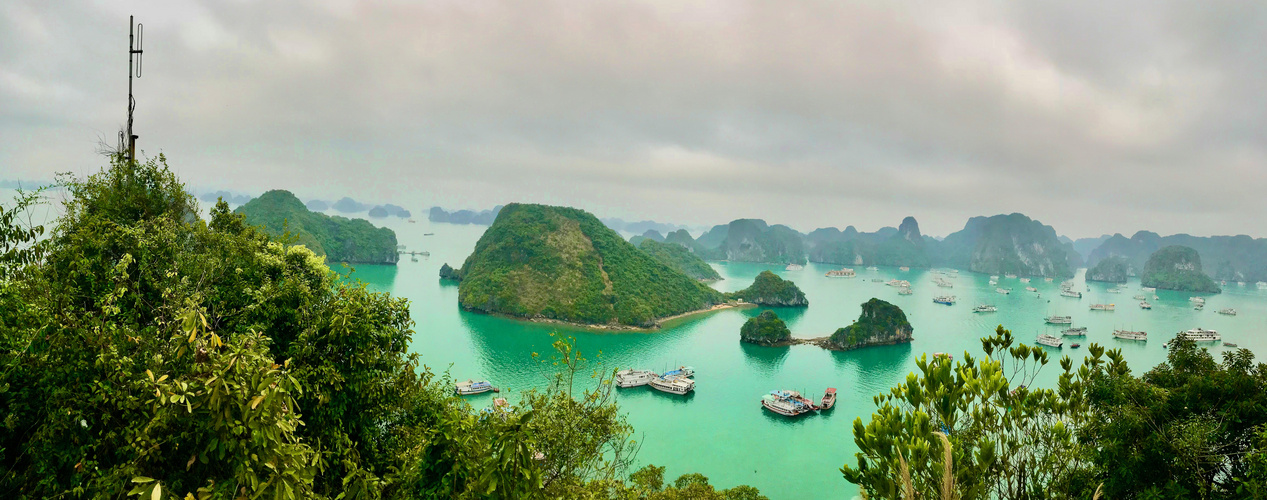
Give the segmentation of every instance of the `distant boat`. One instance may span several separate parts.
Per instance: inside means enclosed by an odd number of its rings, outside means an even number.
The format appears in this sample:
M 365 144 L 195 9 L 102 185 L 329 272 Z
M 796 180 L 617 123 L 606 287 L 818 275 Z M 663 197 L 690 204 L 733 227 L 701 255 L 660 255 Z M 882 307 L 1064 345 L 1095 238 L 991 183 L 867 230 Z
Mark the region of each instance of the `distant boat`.
M 1218 311 L 1217 312 L 1224 315 L 1234 316 L 1238 313 L 1235 309 L 1229 308 L 1225 308 L 1227 309 L 1222 309 Z
M 1141 309 L 1151 310 L 1152 306 L 1149 302 L 1145 301 L 1141 301 L 1139 305 Z
M 1079 299 L 1083 297 L 1081 292 L 1065 289 L 1061 289 L 1061 295 L 1066 297 L 1077 298 Z
M 1237 347 L 1239 346 L 1235 343 L 1225 342 L 1224 341 L 1223 346 L 1228 347 Z
M 804 269 L 804 267 L 803 266 L 798 264 L 792 263 L 793 264 L 789 264 L 785 267 L 785 271 L 799 271 Z
M 898 293 L 901 295 L 909 295 L 913 294 L 913 292 L 911 288 L 907 287 L 901 287 L 903 288 L 899 288 Z
M 1027 291 L 1032 292 L 1037 292 L 1037 290 L 1036 288 L 1031 286 L 1027 286 L 1026 289 Z
M 1032 280 L 1031 279 L 1027 277 L 1025 278 L 1020 278 L 1020 282 L 1024 283 L 1028 283 Z
M 938 296 L 933 298 L 933 302 L 935 303 L 947 305 L 953 305 L 955 302 L 955 296 Z
M 1011 290 L 1010 288 L 996 288 L 996 292 L 1002 294 L 1010 294 Z
M 997 312 L 997 308 L 995 306 L 986 304 L 982 304 L 974 307 L 972 312 L 976 313 L 980 313 Z
M 1143 294 L 1138 294 L 1134 296 L 1133 295 L 1133 299 L 1138 300 L 1147 300 L 1147 296 Z
M 408 219 L 408 222 L 411 223 L 415 223 L 417 222 L 413 219 Z
M 1216 330 L 1208 330 L 1201 328 L 1196 328 L 1178 333 L 1178 336 L 1196 342 L 1217 341 L 1221 341 L 1221 336 Z
M 1127 340 L 1134 340 L 1147 341 L 1147 333 L 1140 331 L 1115 330 L 1112 335 L 1113 337 Z
M 905 272 L 910 270 L 910 268 L 906 266 L 901 266 L 903 267 L 899 267 L 899 270 Z
M 866 269 L 869 271 L 878 271 L 878 267 L 874 266 L 868 266 Z
M 1071 348 L 1073 348 L 1075 349 L 1080 347 L 1080 344 L 1078 343 L 1073 343 L 1072 345 L 1071 343 Z
M 1052 282 L 1055 280 L 1051 277 L 1047 277 L 1043 279 L 1047 282 Z
M 1110 312 L 1115 310 L 1115 304 L 1093 304 L 1090 306 L 1090 310 L 1097 311 L 1106 311 Z
M 479 381 L 470 380 L 463 382 L 459 382 L 455 384 L 455 393 L 458 395 L 469 395 L 492 391 L 493 392 L 500 392 L 497 388 L 492 386 L 488 381 L 483 380 Z
M 832 270 L 827 272 L 824 276 L 831 278 L 852 278 L 856 276 L 855 270 L 847 268 L 843 268 L 839 270 Z
M 998 281 L 996 279 L 992 279 L 988 282 L 990 286 L 994 286 L 998 285 Z
M 1018 275 L 1010 273 L 1005 273 L 1004 277 L 1010 279 L 1016 279 Z
M 820 410 L 828 410 L 834 407 L 836 401 L 837 393 L 835 388 L 827 388 L 819 404 Z
M 1062 331 L 1062 336 L 1073 336 L 1086 337 L 1088 328 L 1084 327 L 1078 327 L 1074 328 L 1069 328 Z
M 1237 284 L 1240 288 L 1241 287 L 1245 286 L 1245 282 L 1242 281 L 1238 281 Z
M 1059 338 L 1046 334 L 1042 334 L 1037 337 L 1037 343 L 1043 345 L 1059 348 L 1063 346 L 1063 341 Z
M 1071 316 L 1060 316 L 1053 315 L 1044 319 L 1047 324 L 1061 324 L 1070 325 L 1072 324 L 1072 320 Z
M 695 384 L 694 380 L 686 376 L 679 375 L 666 378 L 658 377 L 654 378 L 648 383 L 652 388 L 662 392 L 679 395 L 684 395 L 694 390 Z
M 1141 287 L 1141 290 L 1145 292 L 1155 292 L 1157 288 L 1153 287 Z
M 901 288 L 910 288 L 910 282 L 906 280 L 898 280 L 894 279 L 886 283 L 890 286 Z
M 423 236 L 430 236 L 434 235 L 434 233 L 430 232 L 426 233 L 424 233 Z

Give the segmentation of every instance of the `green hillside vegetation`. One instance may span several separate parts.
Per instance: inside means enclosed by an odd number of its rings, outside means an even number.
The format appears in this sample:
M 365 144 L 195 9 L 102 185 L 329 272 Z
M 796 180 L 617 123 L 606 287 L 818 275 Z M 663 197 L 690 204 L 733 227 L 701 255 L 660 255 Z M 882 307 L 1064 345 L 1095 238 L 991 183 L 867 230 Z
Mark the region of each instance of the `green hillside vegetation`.
M 588 325 L 652 327 L 660 318 L 707 308 L 723 302 L 721 294 L 635 248 L 589 213 L 571 208 L 521 204 L 504 206 L 494 222 L 482 236 L 460 271 L 459 304 L 467 310 L 526 318 L 544 318 Z
M 786 341 L 791 338 L 791 334 L 784 322 L 773 311 L 767 310 L 754 317 L 748 319 L 740 329 L 740 341 L 761 345 L 771 345 Z
M 237 208 L 235 212 L 243 215 L 247 223 L 261 228 L 271 237 L 284 239 L 290 243 L 303 245 L 319 256 L 325 256 L 329 262 L 367 263 L 372 264 L 394 264 L 398 260 L 396 234 L 390 229 L 376 227 L 364 219 L 351 219 L 312 212 L 288 190 L 272 190 Z
M 767 269 L 758 274 L 751 286 L 746 289 L 726 294 L 727 299 L 737 299 L 753 304 L 771 306 L 808 306 L 808 301 L 803 293 L 792 281 L 783 279 Z
M 778 225 L 771 226 L 758 219 L 738 219 L 727 225 L 725 231 L 720 231 L 716 228 L 698 239 L 696 253 L 705 259 L 745 262 L 787 263 L 806 264 L 806 256 L 802 234 L 786 226 Z M 708 248 L 707 243 L 722 233 L 726 235 L 716 248 Z
M 1118 233 L 1107 239 L 1090 253 L 1088 263 L 1093 264 L 1112 256 L 1121 256 L 1127 258 L 1135 269 L 1142 269 L 1152 253 L 1165 246 L 1178 245 L 1194 248 L 1201 256 L 1205 272 L 1216 280 L 1241 281 L 1248 282 L 1267 281 L 1267 238 L 1256 239 L 1246 235 L 1200 237 L 1183 234 L 1163 236 L 1151 231 L 1139 231 L 1129 238 Z
M 713 281 L 722 279 L 720 275 L 709 265 L 685 247 L 677 244 L 663 243 L 648 238 L 639 243 L 638 248 L 649 255 L 657 261 L 674 269 L 694 279 L 704 281 Z
M 460 280 L 460 275 L 458 271 L 450 266 L 448 263 L 444 263 L 439 271 L 439 278 L 447 280 Z
M 1072 277 L 1076 268 L 1081 264 L 1081 258 L 1070 243 L 1061 242 L 1053 228 L 1019 213 L 971 218 L 963 230 L 950 234 L 942 242 L 929 242 L 934 264 L 960 268 L 966 267 L 975 272 L 990 274 L 1012 274 L 1061 278 Z
M 1195 249 L 1188 247 L 1172 245 L 1160 249 L 1153 253 L 1145 265 L 1141 277 L 1141 286 L 1172 290 L 1215 293 L 1221 292 L 1220 287 L 1208 276 L 1203 271 L 1200 257 Z
M 1126 283 L 1130 274 L 1130 264 L 1128 260 L 1123 257 L 1113 257 L 1102 260 L 1086 272 L 1086 281 L 1093 281 L 1119 283 Z
M 40 206 L 32 195 L 0 208 L 0 407 L 4 428 L 0 435 L 0 490 L 5 498 L 282 499 L 560 499 L 764 499 L 753 487 L 715 488 L 700 474 L 687 474 L 669 483 L 661 466 L 632 470 L 638 442 L 615 401 L 610 375 L 586 376 L 607 371 L 581 358 L 570 339 L 555 341 L 552 360 L 561 370 L 541 388 L 520 392 L 516 406 L 492 419 L 453 394 L 453 381 L 431 372 L 410 349 L 414 326 L 408 302 L 340 277 L 307 248 L 281 245 L 218 202 L 205 221 L 162 157 L 140 164 L 116 157 L 109 168 L 86 179 L 61 178 L 68 194 L 63 216 L 45 239 L 44 228 L 19 224 Z
M 872 298 L 861 306 L 862 312 L 857 321 L 846 327 L 840 328 L 829 337 L 829 347 L 846 350 L 873 345 L 885 345 L 911 341 L 913 330 L 904 313 L 898 306 L 876 298 Z

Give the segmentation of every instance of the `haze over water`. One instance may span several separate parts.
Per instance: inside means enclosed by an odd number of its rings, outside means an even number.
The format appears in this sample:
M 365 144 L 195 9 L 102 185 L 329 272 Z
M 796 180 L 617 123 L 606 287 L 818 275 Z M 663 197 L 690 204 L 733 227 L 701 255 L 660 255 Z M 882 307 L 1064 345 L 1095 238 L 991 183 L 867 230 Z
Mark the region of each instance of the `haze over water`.
M 812 263 L 800 271 L 787 271 L 775 264 L 711 262 L 725 279 L 713 285 L 724 292 L 747 287 L 759 272 L 768 269 L 796 282 L 811 302 L 808 308 L 774 308 L 797 337 L 822 337 L 858 318 L 861 304 L 874 296 L 901 306 L 915 330 L 913 343 L 834 353 L 814 346 L 771 348 L 740 344 L 737 333 L 744 321 L 764 308 L 721 311 L 677 321 L 654 333 L 608 333 L 527 322 L 460 311 L 457 304 L 458 286 L 437 279 L 441 264 L 461 265 L 486 227 L 374 219 L 374 224 L 391 227 L 407 250 L 427 250 L 431 255 L 413 263 L 407 256 L 396 266 L 354 266 L 354 275 L 374 289 L 410 299 L 415 328 L 412 347 L 435 372 L 448 372 L 456 379 L 488 379 L 514 403 L 519 392 L 544 385 L 556 368 L 548 363 L 554 332 L 575 336 L 581 353 L 610 369 L 631 367 L 664 371 L 682 364 L 696 367 L 696 392 L 684 397 L 663 394 L 646 387 L 619 390 L 617 399 L 642 445 L 637 461 L 665 466 L 668 481 L 684 473 L 701 472 L 720 488 L 749 483 L 774 500 L 807 495 L 814 498 L 854 498 L 858 490 L 842 478 L 838 470 L 845 463 L 856 464 L 852 425 L 857 417 L 868 418 L 875 408 L 873 397 L 904 380 L 924 353 L 949 352 L 960 361 L 965 350 L 977 357 L 983 356 L 979 339 L 1001 324 L 1030 346 L 1039 332 L 1059 335 L 1060 328 L 1044 325 L 1046 315 L 1072 315 L 1075 326 L 1089 327 L 1087 338 L 1067 339 L 1064 350 L 1057 349 L 1039 377 L 1039 384 L 1053 384 L 1060 372 L 1059 357 L 1066 354 L 1080 362 L 1091 342 L 1122 350 L 1136 376 L 1165 360 L 1163 344 L 1178 331 L 1198 327 L 1218 330 L 1225 340 L 1260 353 L 1267 352 L 1267 340 L 1255 333 L 1267 330 L 1267 291 L 1229 283 L 1222 294 L 1208 295 L 1205 311 L 1192 310 L 1188 293 L 1157 290 L 1152 311 L 1141 310 L 1132 296 L 1140 293 L 1138 280 L 1132 280 L 1124 293 L 1108 293 L 1109 283 L 1083 283 L 1080 271 L 1076 288 L 1085 292 L 1082 300 L 1058 296 L 1058 282 L 1033 281 L 1041 296 L 1025 291 L 1026 283 L 1001 277 L 1000 286 L 1013 288 L 1010 296 L 996 293 L 987 276 L 961 269 L 952 289 L 936 287 L 929 270 L 884 268 L 872 272 L 856 266 L 857 279 L 826 279 L 824 272 L 839 267 Z M 761 409 L 760 396 L 775 389 L 797 389 L 817 400 L 828 386 L 840 390 L 835 409 L 790 420 Z M 1145 343 L 1111 338 L 1113 328 L 1148 331 L 1151 339 Z M 872 278 L 909 280 L 915 293 L 906 297 Z M 959 301 L 952 306 L 934 304 L 933 295 L 955 294 Z M 981 302 L 997 305 L 998 313 L 974 314 L 970 309 Z M 1091 312 L 1092 303 L 1116 303 L 1116 312 Z M 491 405 L 491 394 L 467 398 L 476 407 Z M 1238 316 L 1221 316 L 1214 311 L 1235 307 Z M 1226 347 L 1205 343 L 1217 355 Z M 1070 349 L 1071 342 L 1081 342 L 1082 349 Z

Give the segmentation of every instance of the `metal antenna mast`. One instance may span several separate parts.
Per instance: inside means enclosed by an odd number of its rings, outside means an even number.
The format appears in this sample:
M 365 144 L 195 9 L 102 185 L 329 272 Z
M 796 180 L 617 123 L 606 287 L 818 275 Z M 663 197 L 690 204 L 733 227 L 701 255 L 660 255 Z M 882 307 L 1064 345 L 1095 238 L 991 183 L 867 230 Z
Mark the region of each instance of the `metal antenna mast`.
M 128 161 L 133 161 L 135 157 L 135 144 L 138 136 L 133 133 L 133 114 L 136 102 L 132 94 L 133 86 L 133 77 L 140 78 L 142 71 L 142 57 L 143 25 L 134 23 L 134 16 L 129 16 L 130 27 L 129 34 L 129 69 L 128 92 L 128 112 L 126 130 L 126 152 Z

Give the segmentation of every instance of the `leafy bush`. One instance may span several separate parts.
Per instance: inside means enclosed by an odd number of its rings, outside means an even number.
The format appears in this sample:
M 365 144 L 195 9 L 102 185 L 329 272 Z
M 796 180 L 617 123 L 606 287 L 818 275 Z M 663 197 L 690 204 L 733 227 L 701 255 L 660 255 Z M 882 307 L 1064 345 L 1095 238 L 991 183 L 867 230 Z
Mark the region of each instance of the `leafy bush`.
M 294 195 L 284 190 L 272 190 L 238 208 L 236 212 L 245 215 L 247 223 L 261 227 L 270 236 L 290 243 L 304 245 L 318 255 L 325 255 L 330 262 L 393 264 L 398 260 L 396 235 L 390 228 L 377 228 L 364 219 L 351 219 L 312 212 Z

